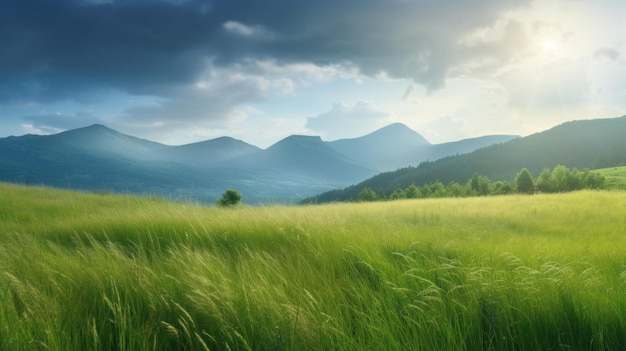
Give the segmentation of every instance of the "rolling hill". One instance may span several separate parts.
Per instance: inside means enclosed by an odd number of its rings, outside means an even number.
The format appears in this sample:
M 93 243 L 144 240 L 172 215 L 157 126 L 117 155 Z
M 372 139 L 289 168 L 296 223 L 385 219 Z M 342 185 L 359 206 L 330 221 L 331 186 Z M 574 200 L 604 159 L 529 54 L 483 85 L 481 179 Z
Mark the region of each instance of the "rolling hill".
M 398 188 L 405 188 L 411 184 L 420 185 L 438 180 L 444 183 L 454 182 L 465 183 L 475 172 L 494 180 L 513 181 L 514 177 L 523 168 L 527 168 L 535 177 L 546 167 L 551 168 L 559 164 L 580 169 L 588 168 L 592 169 L 617 166 L 626 164 L 626 116 L 617 118 L 571 121 L 542 132 L 479 149 L 467 154 L 448 156 L 432 162 L 424 162 L 416 167 L 408 167 L 391 172 L 384 172 L 355 185 L 339 190 L 334 190 L 309 198 L 303 201 L 317 203 L 352 200 L 356 199 L 359 192 L 367 187 L 377 192 L 388 194 Z
M 411 165 L 415 166 L 425 160 L 434 160 L 447 156 L 457 154 L 463 154 L 483 147 L 517 138 L 517 136 L 509 135 L 494 135 L 439 144 L 432 144 L 421 135 L 402 124 L 396 123 L 380 129 L 365 136 L 352 139 L 343 139 L 331 142 L 330 146 L 338 152 L 352 159 L 376 169 L 381 172 L 394 170 Z

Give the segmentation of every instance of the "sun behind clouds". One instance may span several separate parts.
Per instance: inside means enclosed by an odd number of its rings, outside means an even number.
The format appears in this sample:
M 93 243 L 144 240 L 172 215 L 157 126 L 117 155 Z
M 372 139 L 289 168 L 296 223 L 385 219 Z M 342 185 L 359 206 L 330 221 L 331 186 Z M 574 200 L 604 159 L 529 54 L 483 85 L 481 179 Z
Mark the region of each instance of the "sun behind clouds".
M 547 39 L 542 42 L 542 50 L 545 52 L 550 52 L 554 51 L 556 47 L 554 41 L 549 39 Z

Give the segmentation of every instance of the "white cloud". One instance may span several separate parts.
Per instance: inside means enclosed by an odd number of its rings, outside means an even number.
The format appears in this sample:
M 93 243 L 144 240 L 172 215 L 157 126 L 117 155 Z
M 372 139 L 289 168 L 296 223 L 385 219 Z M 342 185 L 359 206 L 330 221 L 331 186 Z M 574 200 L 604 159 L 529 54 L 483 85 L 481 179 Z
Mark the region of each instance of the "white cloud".
M 351 106 L 339 103 L 334 104 L 330 111 L 326 112 L 314 117 L 308 117 L 306 127 L 316 133 L 318 133 L 326 140 L 334 140 L 340 138 L 348 138 L 361 136 L 373 131 L 390 123 L 394 120 L 394 116 L 390 113 L 378 110 L 368 102 L 360 101 Z
M 87 126 L 93 124 L 102 124 L 104 123 L 102 119 L 89 112 L 79 112 L 71 114 L 66 114 L 58 112 L 53 113 L 45 113 L 34 115 L 25 116 L 21 118 L 23 122 L 21 126 L 23 130 L 28 133 L 45 134 L 51 134 L 63 131 Z
M 248 60 L 248 61 L 226 67 L 220 67 L 209 64 L 208 68 L 194 84 L 178 87 L 169 91 L 169 98 L 147 105 L 135 106 L 126 110 L 117 122 L 125 129 L 138 131 L 142 128 L 149 128 L 152 135 L 157 135 L 162 140 L 167 133 L 174 133 L 192 129 L 210 131 L 206 136 L 213 136 L 214 130 L 231 130 L 252 116 L 261 116 L 265 112 L 255 106 L 272 99 L 288 96 L 294 93 L 298 88 L 330 81 L 337 78 L 357 77 L 358 73 L 354 67 L 347 65 L 337 65 L 319 66 L 309 63 L 280 64 L 274 61 L 266 61 Z
M 223 28 L 228 32 L 232 34 L 244 37 L 260 39 L 271 39 L 274 35 L 264 27 L 259 25 L 252 26 L 246 25 L 242 23 L 234 21 L 228 21 L 223 24 Z
M 434 143 L 460 140 L 466 138 L 470 132 L 468 124 L 472 122 L 468 119 L 459 117 L 455 117 L 450 115 L 447 115 L 428 122 L 421 125 L 420 132 L 421 133 L 429 138 L 433 136 Z
M 462 40 L 459 52 L 465 55 L 466 59 L 457 66 L 451 71 L 451 76 L 460 77 L 489 79 L 517 64 L 531 55 L 532 44 L 529 35 L 527 27 L 524 23 L 516 20 L 501 20 L 492 27 L 484 28 L 470 35 Z

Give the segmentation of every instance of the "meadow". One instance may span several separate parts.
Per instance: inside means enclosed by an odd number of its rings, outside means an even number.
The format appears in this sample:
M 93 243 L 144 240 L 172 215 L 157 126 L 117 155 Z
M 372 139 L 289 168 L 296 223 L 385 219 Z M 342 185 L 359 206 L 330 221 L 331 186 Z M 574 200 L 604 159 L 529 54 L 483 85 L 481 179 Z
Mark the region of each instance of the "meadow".
M 615 189 L 626 190 L 626 166 L 622 166 L 620 167 L 613 167 L 596 170 L 594 172 L 602 175 L 606 180 L 606 187 L 611 189 Z
M 626 192 L 586 191 L 564 194 L 520 195 L 451 199 L 428 199 L 315 206 L 285 206 L 224 208 L 167 202 L 153 198 L 99 194 L 85 194 L 41 188 L 0 184 L 0 350 L 617 350 L 626 348 Z

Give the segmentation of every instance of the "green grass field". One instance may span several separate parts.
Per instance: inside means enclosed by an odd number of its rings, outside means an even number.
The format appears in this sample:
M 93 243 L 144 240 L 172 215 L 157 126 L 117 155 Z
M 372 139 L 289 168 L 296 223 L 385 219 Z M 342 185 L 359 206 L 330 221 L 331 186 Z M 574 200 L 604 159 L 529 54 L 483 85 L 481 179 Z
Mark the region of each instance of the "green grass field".
M 598 173 L 604 176 L 606 180 L 606 184 L 607 188 L 616 189 L 626 190 L 626 165 L 621 167 L 612 167 L 598 170 L 594 170 L 594 172 Z
M 171 203 L 156 199 L 123 196 L 84 194 L 0 184 L 0 350 L 618 350 L 626 348 L 626 192 L 581 192 L 567 194 L 453 199 L 406 200 L 389 202 L 288 207 L 246 207 L 231 209 Z

